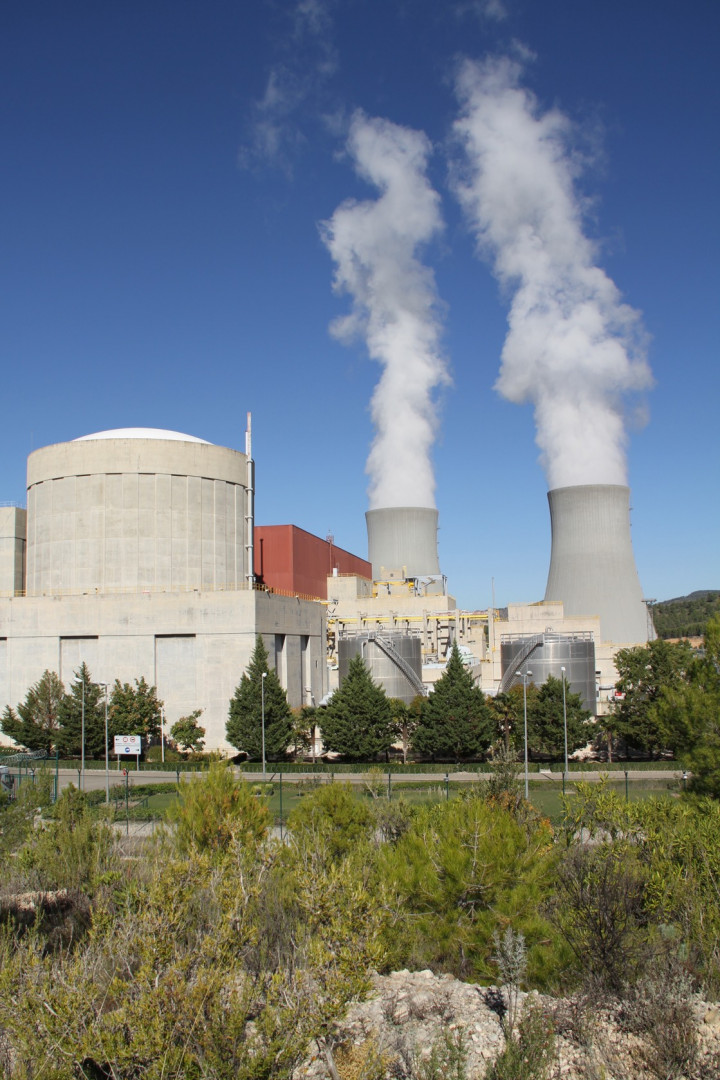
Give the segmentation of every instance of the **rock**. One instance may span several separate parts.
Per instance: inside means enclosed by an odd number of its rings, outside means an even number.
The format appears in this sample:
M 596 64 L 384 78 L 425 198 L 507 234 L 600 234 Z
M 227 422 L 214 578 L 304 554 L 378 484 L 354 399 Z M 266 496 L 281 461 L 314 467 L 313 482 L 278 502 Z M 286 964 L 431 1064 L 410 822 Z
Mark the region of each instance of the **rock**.
M 370 1039 L 388 1062 L 386 1077 L 410 1079 L 416 1072 L 412 1062 L 428 1061 L 435 1051 L 448 1053 L 460 1045 L 465 1056 L 464 1074 L 468 1080 L 482 1080 L 489 1064 L 503 1051 L 505 1040 L 502 1024 L 503 995 L 500 989 L 466 984 L 448 975 L 435 976 L 431 971 L 411 972 L 405 970 L 384 976 L 372 975 L 372 990 L 367 999 L 353 1005 L 337 1028 L 337 1043 L 360 1045 Z M 602 1076 L 607 1080 L 651 1080 L 646 1067 L 648 1044 L 624 1028 L 620 1009 L 583 1006 L 583 1002 L 550 998 L 536 992 L 518 994 L 520 1009 L 529 1000 L 535 1007 L 553 1016 L 556 1035 L 552 1075 L 563 1080 L 585 1080 L 589 1076 Z M 720 1064 L 720 1006 L 695 999 L 701 1061 Z M 331 1080 L 327 1062 L 312 1051 L 293 1075 L 294 1080 Z M 711 1069 L 702 1076 L 715 1075 Z

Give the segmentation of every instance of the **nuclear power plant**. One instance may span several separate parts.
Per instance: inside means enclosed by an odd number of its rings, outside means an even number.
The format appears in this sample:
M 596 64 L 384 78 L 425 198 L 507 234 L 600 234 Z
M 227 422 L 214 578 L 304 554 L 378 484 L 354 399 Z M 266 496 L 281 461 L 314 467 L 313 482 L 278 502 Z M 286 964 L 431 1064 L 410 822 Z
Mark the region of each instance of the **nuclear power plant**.
M 201 708 L 207 748 L 228 751 L 225 732 L 229 701 L 250 659 L 259 633 L 292 706 L 319 704 L 340 682 L 352 657 L 359 654 L 389 695 L 408 701 L 428 691 L 442 674 L 453 642 L 484 693 L 494 696 L 522 678 L 541 684 L 549 675 L 564 676 L 596 715 L 608 709 L 615 683 L 614 656 L 620 647 L 644 643 L 652 634 L 635 567 L 630 535 L 628 488 L 617 485 L 586 485 L 550 491 L 552 546 L 547 588 L 542 602 L 509 604 L 506 612 L 461 610 L 448 590 L 438 550 L 438 511 L 427 507 L 387 507 L 367 511 L 368 561 L 292 525 L 255 527 L 254 467 L 248 421 L 245 454 L 176 432 L 152 429 L 125 429 L 102 432 L 35 451 L 27 461 L 27 508 L 0 509 L 0 709 L 18 704 L 46 670 L 56 671 L 67 687 L 83 661 L 98 683 L 131 682 L 143 676 L 164 702 L 167 729 L 180 717 Z

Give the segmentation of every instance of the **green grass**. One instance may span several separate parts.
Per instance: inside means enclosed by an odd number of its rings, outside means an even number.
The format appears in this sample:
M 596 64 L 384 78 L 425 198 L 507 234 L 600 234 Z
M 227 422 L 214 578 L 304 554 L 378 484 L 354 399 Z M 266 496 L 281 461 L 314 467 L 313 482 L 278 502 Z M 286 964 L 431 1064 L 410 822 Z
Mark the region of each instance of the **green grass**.
M 175 785 L 157 783 L 144 785 L 129 785 L 130 818 L 137 820 L 161 817 L 177 797 Z M 447 786 L 441 776 L 431 783 L 415 782 L 391 782 L 391 797 L 417 806 L 456 797 L 467 785 L 451 781 Z M 314 784 L 307 782 L 294 783 L 286 781 L 281 786 L 277 778 L 266 786 L 270 794 L 266 796 L 273 821 L 279 822 L 281 814 L 284 822 L 298 804 L 313 790 Z M 562 784 L 558 782 L 540 781 L 531 777 L 529 786 L 530 800 L 537 810 L 554 822 L 559 822 L 562 817 Z M 627 790 L 628 798 L 633 801 L 680 791 L 680 784 L 668 778 L 668 780 L 633 779 L 629 781 Z M 125 820 L 124 787 L 117 786 L 112 789 L 112 801 L 116 820 Z M 608 786 L 624 798 L 626 790 L 624 778 L 610 781 Z M 371 800 L 372 796 L 362 785 L 354 785 L 352 790 L 358 799 Z M 99 806 L 104 805 L 104 792 L 90 792 L 89 800 Z M 566 785 L 566 793 L 571 797 L 575 789 L 572 777 Z M 385 777 L 380 798 L 387 798 L 387 786 Z M 258 791 L 262 791 L 262 785 L 256 784 Z M 580 780 L 581 774 L 573 779 Z

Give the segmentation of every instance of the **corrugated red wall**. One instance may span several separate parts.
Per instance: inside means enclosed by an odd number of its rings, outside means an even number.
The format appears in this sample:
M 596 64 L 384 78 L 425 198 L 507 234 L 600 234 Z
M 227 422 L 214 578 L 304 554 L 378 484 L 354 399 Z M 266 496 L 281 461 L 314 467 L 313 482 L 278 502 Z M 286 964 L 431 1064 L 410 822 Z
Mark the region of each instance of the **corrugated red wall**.
M 257 580 L 269 588 L 327 600 L 327 578 L 336 567 L 339 574 L 353 574 L 370 579 L 372 575 L 371 563 L 294 525 L 256 526 L 254 533 L 254 569 Z

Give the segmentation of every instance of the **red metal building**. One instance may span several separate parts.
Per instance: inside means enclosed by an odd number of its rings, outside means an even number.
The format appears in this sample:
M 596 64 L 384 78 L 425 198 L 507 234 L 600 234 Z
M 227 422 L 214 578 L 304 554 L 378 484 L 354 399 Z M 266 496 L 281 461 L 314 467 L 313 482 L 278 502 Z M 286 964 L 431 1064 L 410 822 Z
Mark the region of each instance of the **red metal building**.
M 372 567 L 371 563 L 340 548 L 330 539 L 324 540 L 294 525 L 256 526 L 254 532 L 254 570 L 258 583 L 279 591 L 327 600 L 327 577 L 335 571 L 339 574 L 354 574 L 368 579 L 372 579 Z

